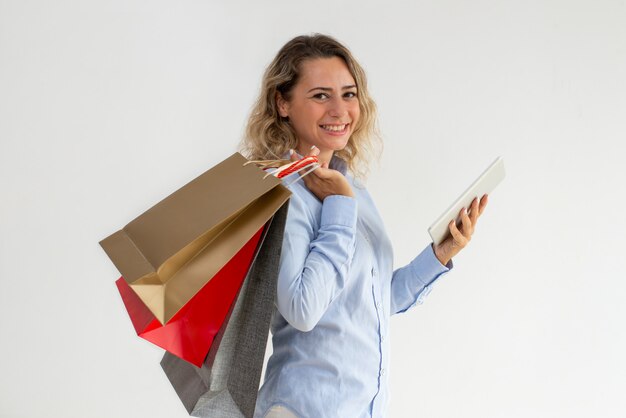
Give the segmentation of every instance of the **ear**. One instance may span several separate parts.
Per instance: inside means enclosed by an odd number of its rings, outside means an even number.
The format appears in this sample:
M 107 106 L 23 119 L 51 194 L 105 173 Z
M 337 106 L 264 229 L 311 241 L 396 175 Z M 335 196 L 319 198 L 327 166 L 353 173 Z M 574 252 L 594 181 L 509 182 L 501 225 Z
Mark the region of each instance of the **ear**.
M 289 102 L 285 100 L 280 92 L 276 92 L 276 94 L 275 98 L 279 115 L 282 117 L 288 117 L 289 115 Z

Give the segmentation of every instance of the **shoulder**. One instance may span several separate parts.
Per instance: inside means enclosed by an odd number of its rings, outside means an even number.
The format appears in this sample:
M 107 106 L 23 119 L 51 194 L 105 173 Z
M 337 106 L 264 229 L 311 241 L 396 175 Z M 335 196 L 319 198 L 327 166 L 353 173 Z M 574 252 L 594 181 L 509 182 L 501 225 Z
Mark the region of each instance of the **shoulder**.
M 322 208 L 322 203 L 309 190 L 301 179 L 298 179 L 299 174 L 295 173 L 288 176 L 283 179 L 286 184 L 288 184 L 287 188 L 292 194 L 289 201 L 289 206 L 288 219 L 297 219 L 300 221 L 306 221 L 311 224 L 315 224 L 319 223 L 319 219 Z
M 352 188 L 355 193 L 356 199 L 362 204 L 366 202 L 370 203 L 372 200 L 371 196 L 368 190 L 364 181 L 358 178 L 354 177 L 351 173 L 347 173 L 346 176 Z
M 295 173 L 283 178 L 283 182 L 287 185 L 288 190 L 292 193 L 291 201 L 300 203 L 310 207 L 314 207 L 321 204 L 317 198 L 306 186 L 303 180 L 298 178 L 300 174 Z

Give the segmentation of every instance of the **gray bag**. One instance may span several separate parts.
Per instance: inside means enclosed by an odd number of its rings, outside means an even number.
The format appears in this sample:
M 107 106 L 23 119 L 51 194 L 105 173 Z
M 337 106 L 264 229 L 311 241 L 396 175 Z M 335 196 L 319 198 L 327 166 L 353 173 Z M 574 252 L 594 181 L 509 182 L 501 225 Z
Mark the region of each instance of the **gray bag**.
M 228 317 L 216 337 L 202 367 L 199 368 L 171 354 L 166 352 L 161 362 L 161 366 L 190 415 L 197 417 L 236 418 L 253 418 L 271 319 L 274 306 L 277 279 L 283 235 L 288 208 L 288 201 L 275 213 L 266 231 L 260 248 Z

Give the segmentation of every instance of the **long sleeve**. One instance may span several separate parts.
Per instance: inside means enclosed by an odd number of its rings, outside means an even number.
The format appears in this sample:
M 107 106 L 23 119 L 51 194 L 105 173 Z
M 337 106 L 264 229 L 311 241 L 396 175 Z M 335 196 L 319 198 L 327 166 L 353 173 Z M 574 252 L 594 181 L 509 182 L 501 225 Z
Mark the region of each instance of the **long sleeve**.
M 445 267 L 436 257 L 432 245 L 429 245 L 407 265 L 394 271 L 391 284 L 391 315 L 404 312 L 419 303 L 423 303 L 424 299 L 430 292 L 435 281 L 444 274 L 454 267 L 452 260 Z
M 393 248 L 376 207 L 365 187 L 354 183 L 352 176 L 347 175 L 356 197 L 328 196 L 322 204 L 300 181 L 289 187 L 292 193 L 283 241 L 276 307 L 272 321 L 272 354 L 268 361 L 265 380 L 258 396 L 255 418 L 263 418 L 274 405 L 282 405 L 298 416 L 374 418 L 384 417 L 388 401 L 388 384 L 390 361 L 390 315 L 407 309 L 422 300 L 435 280 L 448 270 L 436 258 L 430 246 L 405 267 L 393 271 Z
M 301 331 L 310 331 L 316 325 L 331 303 L 345 287 L 347 281 L 355 247 L 357 212 L 357 202 L 354 198 L 336 195 L 325 198 L 322 205 L 317 201 L 306 201 L 305 198 L 313 196 L 294 192 L 291 198 L 284 235 L 277 292 L 277 308 L 284 318 L 295 328 Z

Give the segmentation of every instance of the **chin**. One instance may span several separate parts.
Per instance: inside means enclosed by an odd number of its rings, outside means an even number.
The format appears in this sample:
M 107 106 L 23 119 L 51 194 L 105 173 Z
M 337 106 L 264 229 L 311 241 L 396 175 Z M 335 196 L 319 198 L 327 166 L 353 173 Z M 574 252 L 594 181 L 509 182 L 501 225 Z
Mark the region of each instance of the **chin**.
M 333 149 L 331 150 L 338 151 L 344 149 L 347 145 L 349 141 L 349 137 L 348 135 L 347 139 L 341 139 L 334 141 L 329 144 L 328 143 L 328 148 Z

